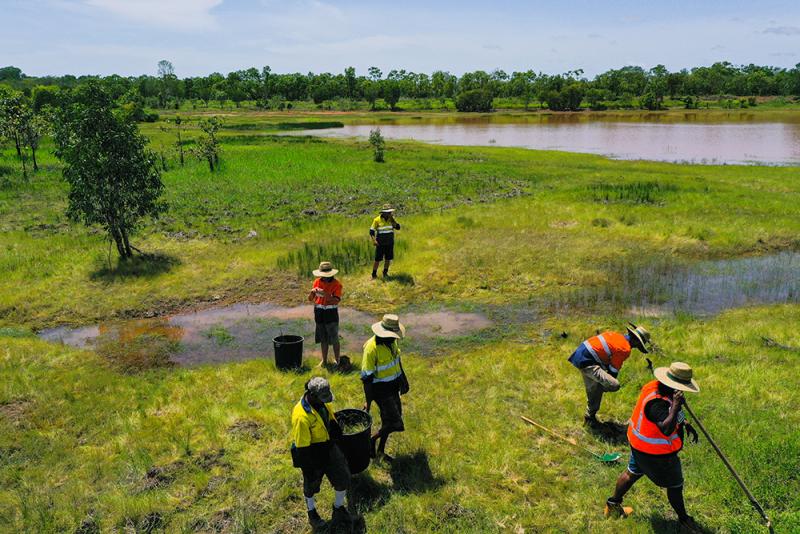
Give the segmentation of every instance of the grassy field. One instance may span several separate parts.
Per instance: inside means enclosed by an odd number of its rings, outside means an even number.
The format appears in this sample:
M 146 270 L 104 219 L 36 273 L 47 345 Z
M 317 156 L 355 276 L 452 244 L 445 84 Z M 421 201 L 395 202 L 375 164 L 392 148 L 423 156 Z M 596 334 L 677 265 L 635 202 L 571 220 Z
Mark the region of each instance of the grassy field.
M 299 476 L 287 456 L 289 412 L 312 372 L 282 374 L 268 360 L 192 368 L 122 369 L 101 355 L 39 341 L 30 331 L 63 324 L 77 325 L 242 300 L 300 304 L 311 278 L 297 274 L 328 255 L 344 265 L 345 304 L 376 314 L 391 310 L 466 309 L 486 312 L 497 326 L 438 346 L 432 357 L 410 351 L 405 359 L 413 390 L 406 399 L 406 433 L 390 439 L 389 449 L 399 460 L 392 468 L 377 465 L 355 481 L 354 500 L 370 532 L 671 531 L 676 523 L 662 492 L 641 481 L 628 497 L 638 513 L 623 523 L 602 519 L 602 504 L 622 467 L 607 468 L 521 424 L 522 413 L 600 449 L 624 452 L 625 445 L 606 441 L 580 428 L 584 392 L 579 375 L 565 360 L 577 344 L 597 329 L 622 327 L 627 320 L 643 321 L 654 333 L 657 365 L 679 358 L 692 364 L 703 388 L 692 404 L 773 517 L 778 533 L 800 530 L 800 437 L 795 402 L 800 306 L 789 304 L 732 310 L 713 317 L 665 314 L 636 316 L 623 298 L 613 304 L 585 300 L 587 292 L 617 284 L 620 267 L 665 257 L 685 261 L 741 257 L 800 249 L 797 168 L 700 166 L 614 161 L 595 156 L 514 149 L 434 146 L 391 142 L 385 164 L 374 164 L 366 142 L 276 136 L 281 122 L 341 120 L 330 116 L 294 116 L 254 113 L 227 116 L 220 173 L 192 159 L 181 169 L 169 149 L 173 138 L 156 124 L 142 127 L 169 159 L 164 178 L 170 211 L 142 228 L 133 242 L 154 257 L 118 267 L 102 234 L 67 222 L 58 163 L 42 149 L 42 171 L 25 184 L 8 149 L 0 160 L 0 502 L 0 530 L 11 532 L 129 531 L 134 532 L 304 532 L 306 523 Z M 759 532 L 758 518 L 707 444 L 703 442 L 684 451 L 689 509 L 709 529 L 727 532 Z M 387 200 L 399 206 L 401 248 L 393 281 L 370 281 L 366 231 L 376 207 Z M 623 390 L 607 397 L 601 415 L 624 423 L 647 374 L 642 358 L 634 355 L 622 372 Z M 363 404 L 357 375 L 330 374 L 339 407 Z M 332 496 L 328 487 L 319 500 L 325 512 Z

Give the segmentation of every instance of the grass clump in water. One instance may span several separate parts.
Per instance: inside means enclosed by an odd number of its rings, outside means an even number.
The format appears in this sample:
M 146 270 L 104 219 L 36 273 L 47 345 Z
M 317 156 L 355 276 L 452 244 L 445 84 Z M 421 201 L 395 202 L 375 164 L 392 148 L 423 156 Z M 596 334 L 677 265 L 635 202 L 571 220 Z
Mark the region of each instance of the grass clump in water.
M 234 337 L 224 325 L 216 325 L 204 332 L 205 337 L 214 341 L 221 346 L 230 344 L 234 341 Z
M 123 373 L 130 374 L 145 371 L 150 369 L 171 367 L 175 365 L 171 360 L 171 356 L 180 350 L 180 343 L 161 334 L 146 333 L 135 337 L 116 339 L 110 336 L 103 336 L 98 339 L 96 347 L 97 352 Z

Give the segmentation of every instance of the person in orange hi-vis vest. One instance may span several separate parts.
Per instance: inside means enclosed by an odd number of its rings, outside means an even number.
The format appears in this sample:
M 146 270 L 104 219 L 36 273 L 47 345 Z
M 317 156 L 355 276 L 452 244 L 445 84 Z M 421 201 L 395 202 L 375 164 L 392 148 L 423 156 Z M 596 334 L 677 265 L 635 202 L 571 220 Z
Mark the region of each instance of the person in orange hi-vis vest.
M 655 484 L 666 489 L 669 502 L 678 516 L 681 527 L 690 532 L 703 532 L 702 528 L 687 513 L 683 497 L 683 477 L 681 464 L 678 454 L 683 447 L 684 433 L 688 434 L 693 442 L 697 443 L 697 433 L 686 421 L 682 408 L 685 392 L 699 392 L 699 386 L 693 378 L 693 371 L 687 363 L 675 362 L 668 367 L 659 367 L 653 372 L 656 378 L 643 386 L 628 424 L 627 436 L 632 450 L 627 468 L 618 478 L 613 496 L 606 500 L 605 517 L 626 517 L 632 513 L 632 507 L 622 507 L 622 499 L 638 479 L 645 475 Z
M 646 346 L 650 341 L 650 333 L 642 327 L 629 323 L 626 334 L 608 331 L 590 338 L 581 343 L 567 360 L 581 372 L 587 396 L 587 406 L 584 416 L 584 423 L 593 426 L 599 425 L 596 415 L 600 407 L 604 392 L 616 392 L 621 387 L 617 377 L 624 362 L 630 355 L 633 347 L 644 353 L 648 353 Z

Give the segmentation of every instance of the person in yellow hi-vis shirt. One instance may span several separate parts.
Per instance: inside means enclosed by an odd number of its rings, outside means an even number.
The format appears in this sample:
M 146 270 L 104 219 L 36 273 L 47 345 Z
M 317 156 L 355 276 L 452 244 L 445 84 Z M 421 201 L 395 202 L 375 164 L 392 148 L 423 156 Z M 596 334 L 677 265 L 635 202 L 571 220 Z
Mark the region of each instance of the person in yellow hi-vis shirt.
M 307 507 L 309 522 L 313 529 L 321 528 L 326 524 L 317 511 L 314 496 L 319 492 L 323 476 L 327 477 L 335 491 L 335 500 L 333 508 L 332 522 L 348 524 L 352 522 L 344 503 L 351 476 L 346 459 L 336 442 L 341 436 L 341 431 L 330 403 L 334 400 L 328 381 L 322 377 L 314 377 L 306 383 L 304 395 L 292 410 L 292 443 L 291 450 L 294 467 L 301 468 L 303 477 L 303 491 Z
M 394 231 L 400 229 L 400 224 L 395 220 L 394 215 L 395 210 L 390 204 L 385 204 L 381 210 L 379 215 L 375 217 L 370 227 L 369 233 L 376 250 L 372 273 L 372 279 L 377 278 L 377 270 L 381 261 L 384 261 L 383 278 L 387 278 L 390 265 L 394 255 Z
M 366 399 L 364 410 L 369 412 L 373 399 L 380 409 L 381 428 L 371 436 L 371 456 L 391 462 L 393 458 L 385 454 L 386 441 L 391 433 L 405 431 L 402 416 L 402 406 L 400 395 L 407 393 L 409 389 L 408 382 L 402 367 L 398 342 L 405 334 L 405 327 L 400 323 L 397 315 L 386 314 L 381 321 L 372 325 L 372 329 L 375 335 L 365 343 L 363 352 L 361 377 Z

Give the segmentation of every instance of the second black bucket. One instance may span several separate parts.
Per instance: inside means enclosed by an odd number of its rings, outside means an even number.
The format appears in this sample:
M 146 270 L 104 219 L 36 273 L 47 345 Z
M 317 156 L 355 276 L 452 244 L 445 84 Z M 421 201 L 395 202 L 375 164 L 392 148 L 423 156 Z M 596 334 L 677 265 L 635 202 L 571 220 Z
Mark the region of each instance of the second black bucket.
M 273 338 L 276 368 L 284 370 L 299 368 L 302 366 L 303 348 L 304 337 L 296 335 L 281 335 Z
M 343 432 L 343 436 L 339 443 L 341 449 L 347 460 L 351 474 L 356 474 L 362 472 L 370 465 L 370 440 L 372 419 L 368 412 L 358 409 L 351 409 L 347 408 L 335 413 L 336 418 Z

